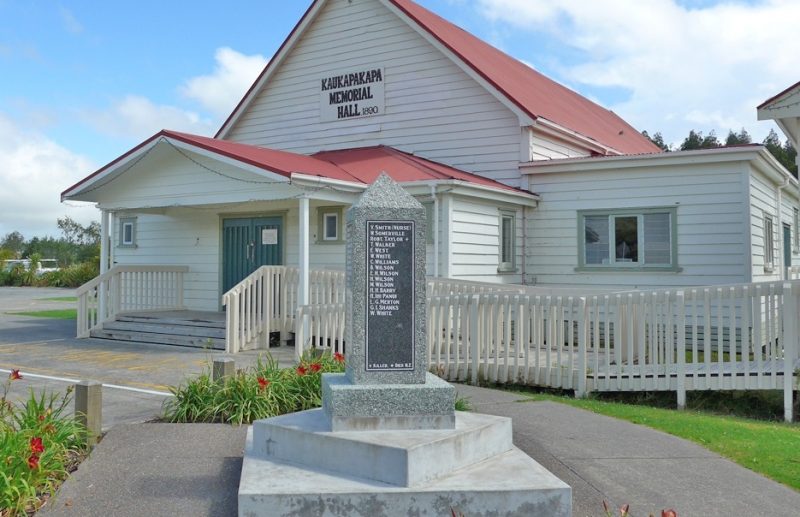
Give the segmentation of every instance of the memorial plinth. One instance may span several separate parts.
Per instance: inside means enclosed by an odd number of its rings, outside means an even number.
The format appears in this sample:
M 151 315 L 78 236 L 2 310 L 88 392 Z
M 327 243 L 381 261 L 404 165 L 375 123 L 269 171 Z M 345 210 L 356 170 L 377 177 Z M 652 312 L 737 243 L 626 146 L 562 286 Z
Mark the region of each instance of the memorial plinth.
M 322 375 L 323 408 L 256 421 L 248 433 L 239 491 L 239 516 L 450 516 L 452 511 L 472 516 L 563 517 L 571 515 L 571 489 L 513 445 L 511 419 L 477 414 L 457 414 L 454 410 L 455 388 L 427 371 L 425 212 L 421 204 L 383 174 L 348 211 L 345 373 Z
M 346 291 L 346 339 L 345 374 L 327 374 L 323 376 L 323 409 L 330 421 L 332 430 L 451 429 L 455 427 L 454 388 L 427 371 L 426 279 L 425 272 L 426 219 L 424 207 L 387 176 L 382 175 L 347 212 Z

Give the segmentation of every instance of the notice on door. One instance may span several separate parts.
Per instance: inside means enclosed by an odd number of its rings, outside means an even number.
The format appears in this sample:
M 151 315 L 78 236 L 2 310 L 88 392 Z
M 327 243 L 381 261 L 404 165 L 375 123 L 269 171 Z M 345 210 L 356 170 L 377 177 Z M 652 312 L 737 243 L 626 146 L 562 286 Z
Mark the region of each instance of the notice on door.
M 278 229 L 265 229 L 267 228 L 261 230 L 261 241 L 262 245 L 274 245 L 278 243 Z

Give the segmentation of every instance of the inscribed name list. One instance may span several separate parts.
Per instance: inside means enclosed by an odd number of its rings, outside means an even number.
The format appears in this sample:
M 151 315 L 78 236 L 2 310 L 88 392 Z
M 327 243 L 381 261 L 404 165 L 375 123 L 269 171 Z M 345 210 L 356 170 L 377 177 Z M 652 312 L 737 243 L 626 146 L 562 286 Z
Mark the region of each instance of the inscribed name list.
M 367 221 L 366 258 L 367 264 L 367 305 L 365 371 L 410 371 L 414 369 L 414 348 L 415 264 L 414 221 Z

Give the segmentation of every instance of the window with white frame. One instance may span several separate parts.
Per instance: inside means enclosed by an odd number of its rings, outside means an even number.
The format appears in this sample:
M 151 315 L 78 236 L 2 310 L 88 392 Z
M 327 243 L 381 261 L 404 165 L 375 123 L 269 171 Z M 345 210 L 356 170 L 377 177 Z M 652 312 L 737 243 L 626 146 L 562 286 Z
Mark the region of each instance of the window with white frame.
M 763 229 L 764 233 L 763 237 L 764 247 L 764 266 L 765 270 L 772 270 L 774 267 L 774 223 L 771 214 L 763 213 Z
M 339 243 L 343 241 L 342 228 L 342 207 L 322 207 L 318 209 L 319 218 L 318 223 L 318 242 L 325 243 Z
M 800 253 L 800 210 L 797 208 L 793 208 L 793 225 L 794 229 L 793 238 L 793 250 L 795 254 Z
M 516 214 L 514 211 L 500 210 L 500 233 L 499 237 L 500 251 L 498 272 L 511 272 L 516 271 Z
M 128 248 L 136 247 L 136 218 L 130 217 L 119 219 L 119 233 L 118 246 L 121 247 L 130 247 Z
M 677 269 L 676 209 L 671 207 L 661 208 L 578 211 L 579 235 L 579 267 L 587 269 Z

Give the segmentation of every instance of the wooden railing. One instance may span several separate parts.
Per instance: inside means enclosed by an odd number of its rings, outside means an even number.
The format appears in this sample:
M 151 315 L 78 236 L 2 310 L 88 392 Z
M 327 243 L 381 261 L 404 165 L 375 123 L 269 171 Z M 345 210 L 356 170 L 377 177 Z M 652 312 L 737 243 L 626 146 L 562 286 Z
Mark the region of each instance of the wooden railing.
M 81 338 L 88 337 L 91 331 L 122 313 L 151 310 L 178 310 L 184 308 L 184 275 L 190 268 L 181 266 L 118 265 L 88 282 L 76 290 L 77 302 L 77 337 Z
M 262 266 L 223 295 L 222 303 L 226 308 L 226 351 L 231 354 L 243 350 L 268 347 L 269 336 L 273 332 L 287 333 L 295 331 L 295 318 L 298 306 L 297 302 L 299 273 L 298 268 L 279 266 Z M 313 305 L 335 304 L 343 304 L 345 297 L 345 273 L 340 271 L 314 270 L 309 272 L 309 297 Z
M 585 297 L 512 295 L 449 296 L 430 299 L 429 308 L 429 352 L 432 369 L 447 379 L 544 386 L 575 390 L 579 394 L 594 391 L 676 391 L 680 407 L 685 403 L 686 390 L 784 390 L 786 419 L 791 418 L 795 370 L 797 366 L 800 281 L 594 295 Z

